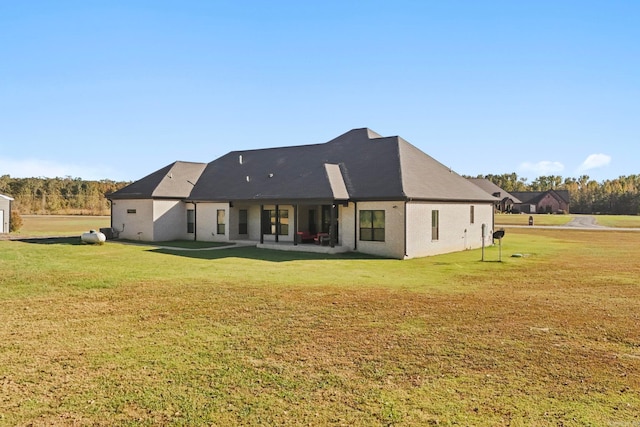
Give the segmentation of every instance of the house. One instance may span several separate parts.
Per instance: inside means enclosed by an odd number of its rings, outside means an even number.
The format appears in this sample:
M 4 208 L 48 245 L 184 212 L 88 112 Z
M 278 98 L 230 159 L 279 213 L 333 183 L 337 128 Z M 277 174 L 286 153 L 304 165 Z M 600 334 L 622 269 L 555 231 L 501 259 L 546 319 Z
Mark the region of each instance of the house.
M 10 233 L 11 209 L 11 203 L 14 199 L 8 196 L 0 194 L 0 223 L 2 227 L 0 229 L 0 233 Z
M 531 192 L 512 192 L 512 195 L 518 198 L 522 202 L 514 204 L 514 211 L 524 213 L 569 213 L 570 201 L 570 195 L 568 190 L 555 190 Z
M 398 136 L 383 137 L 368 128 L 352 130 L 326 143 L 263 149 L 233 151 L 209 163 L 175 162 L 108 196 L 111 201 L 111 224 L 121 238 L 151 241 L 187 239 L 212 242 L 251 241 L 261 248 L 338 251 L 353 251 L 401 259 L 426 256 L 480 247 L 491 242 L 495 198 Z
M 519 199 L 501 188 L 488 179 L 480 178 L 468 178 L 468 180 L 481 188 L 498 199 L 495 204 L 495 208 L 496 212 L 505 213 L 511 213 L 515 204 L 522 203 Z

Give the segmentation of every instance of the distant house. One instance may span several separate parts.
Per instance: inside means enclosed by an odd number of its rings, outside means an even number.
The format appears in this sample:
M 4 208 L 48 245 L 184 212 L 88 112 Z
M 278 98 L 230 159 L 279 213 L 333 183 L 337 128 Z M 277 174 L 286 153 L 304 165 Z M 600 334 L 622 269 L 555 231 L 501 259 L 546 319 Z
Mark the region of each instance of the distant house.
M 14 199 L 8 196 L 0 194 L 0 224 L 3 226 L 0 230 L 1 233 L 10 233 L 11 209 L 11 203 Z
M 352 130 L 326 143 L 263 149 L 233 151 L 209 163 L 175 162 L 108 196 L 112 203 L 111 222 L 121 238 L 155 241 L 184 239 L 221 242 L 252 241 L 260 248 L 311 250 L 324 249 L 329 252 L 353 251 L 401 259 L 419 257 L 481 247 L 483 243 L 491 244 L 495 198 L 399 137 L 383 137 L 366 128 Z
M 469 178 L 467 179 L 485 191 L 498 199 L 495 204 L 496 212 L 505 213 L 511 213 L 515 204 L 522 203 L 519 199 L 514 196 L 487 179 L 481 178 Z
M 520 199 L 520 203 L 515 203 L 514 210 L 523 213 L 569 213 L 570 205 L 570 195 L 568 190 L 555 190 L 551 190 L 535 192 L 511 192 L 512 195 Z

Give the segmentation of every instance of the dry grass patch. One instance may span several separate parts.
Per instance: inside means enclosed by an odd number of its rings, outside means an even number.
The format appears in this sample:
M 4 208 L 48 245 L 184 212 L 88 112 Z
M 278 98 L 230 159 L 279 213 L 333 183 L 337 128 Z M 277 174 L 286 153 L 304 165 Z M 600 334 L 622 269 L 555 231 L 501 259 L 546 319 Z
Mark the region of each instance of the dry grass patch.
M 136 247 L 106 245 L 95 250 L 70 245 L 62 250 L 77 258 L 91 250 L 114 263 L 108 287 L 78 287 L 79 276 L 66 284 L 63 273 L 57 278 L 58 286 L 25 295 L 5 291 L 0 314 L 0 421 L 10 425 L 195 425 L 611 425 L 640 422 L 640 385 L 639 278 L 640 234 L 541 230 L 509 230 L 503 244 L 504 263 L 478 263 L 479 251 L 409 261 L 304 259 L 272 262 L 249 258 L 256 252 L 228 250 L 227 258 L 201 259 L 155 253 Z M 0 282 L 4 288 L 25 277 L 16 270 L 13 281 Z M 87 263 L 76 267 L 90 269 L 94 255 L 87 255 Z M 508 258 L 514 251 L 528 254 L 526 258 Z M 33 248 L 20 257 L 28 264 Z M 496 258 L 495 248 L 489 248 L 488 258 Z M 146 277 L 133 271 L 136 264 Z M 3 262 L 5 271 L 15 265 Z M 95 274 L 88 270 L 86 282 Z

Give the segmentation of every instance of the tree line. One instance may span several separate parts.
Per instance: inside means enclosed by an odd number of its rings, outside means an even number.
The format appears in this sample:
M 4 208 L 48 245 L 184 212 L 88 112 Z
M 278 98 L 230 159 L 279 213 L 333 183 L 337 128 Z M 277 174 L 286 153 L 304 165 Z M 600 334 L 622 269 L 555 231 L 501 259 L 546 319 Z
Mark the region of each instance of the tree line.
M 18 214 L 65 214 L 110 215 L 110 206 L 106 195 L 122 188 L 131 182 L 105 180 L 94 181 L 68 177 L 60 178 L 12 178 L 8 175 L 2 175 L 0 179 L 0 193 L 14 197 L 13 208 Z M 621 214 L 636 215 L 640 214 L 640 175 L 621 176 L 615 179 L 598 182 L 585 175 L 575 178 L 565 178 L 555 175 L 541 176 L 530 182 L 514 173 L 497 175 L 478 175 L 477 178 L 486 178 L 507 192 L 520 191 L 546 191 L 551 189 L 568 190 L 571 198 L 570 207 L 571 213 L 584 213 Z
M 126 186 L 131 182 L 118 182 L 106 179 L 97 181 L 85 180 L 78 178 L 65 177 L 47 178 L 40 177 L 36 178 L 12 178 L 8 175 L 2 175 L 0 179 L 0 193 L 13 197 L 12 209 L 19 214 L 33 214 L 110 215 L 110 206 L 106 195 Z
M 540 176 L 528 184 L 526 178 L 519 177 L 516 173 L 497 175 L 480 175 L 476 178 L 486 178 L 507 192 L 526 191 L 568 190 L 570 197 L 570 212 L 588 214 L 615 214 L 640 215 L 640 175 L 621 176 L 617 178 L 600 182 L 593 180 L 587 175 L 583 175 L 578 178 L 564 178 L 556 175 Z

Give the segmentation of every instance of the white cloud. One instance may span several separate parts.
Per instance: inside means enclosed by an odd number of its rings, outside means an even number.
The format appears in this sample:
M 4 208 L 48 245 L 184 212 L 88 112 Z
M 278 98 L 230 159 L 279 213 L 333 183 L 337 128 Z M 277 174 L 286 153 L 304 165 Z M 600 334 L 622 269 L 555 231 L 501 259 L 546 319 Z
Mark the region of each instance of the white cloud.
M 541 161 L 536 163 L 529 162 L 525 162 L 520 165 L 519 169 L 524 172 L 532 172 L 540 176 L 544 176 L 564 171 L 564 166 L 562 163 L 554 161 Z
M 599 153 L 600 154 L 592 154 L 588 156 L 582 164 L 578 167 L 578 172 L 584 172 L 588 170 L 600 168 L 608 166 L 610 163 L 612 158 L 608 155 Z
M 13 160 L 13 159 L 0 158 L 0 175 L 9 175 L 14 178 L 45 177 L 49 178 L 70 176 L 74 178 L 81 178 L 87 180 L 97 180 L 109 178 L 110 169 L 94 165 L 84 165 L 62 164 L 46 160 L 36 159 Z

